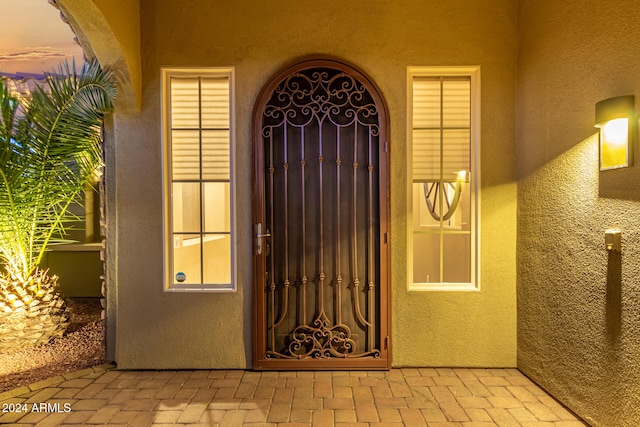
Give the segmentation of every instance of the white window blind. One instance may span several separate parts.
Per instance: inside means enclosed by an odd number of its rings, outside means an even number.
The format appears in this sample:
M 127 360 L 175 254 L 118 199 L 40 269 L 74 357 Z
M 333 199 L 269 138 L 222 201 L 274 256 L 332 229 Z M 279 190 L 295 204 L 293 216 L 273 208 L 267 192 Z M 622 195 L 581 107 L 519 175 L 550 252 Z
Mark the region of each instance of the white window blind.
M 229 83 L 227 78 L 175 78 L 171 78 L 171 107 L 172 171 L 174 180 L 229 180 L 230 166 L 229 145 Z
M 413 182 L 427 182 L 445 180 L 454 180 L 459 171 L 466 171 L 470 169 L 471 140 L 470 117 L 470 79 L 462 77 L 415 77 L 413 83 Z

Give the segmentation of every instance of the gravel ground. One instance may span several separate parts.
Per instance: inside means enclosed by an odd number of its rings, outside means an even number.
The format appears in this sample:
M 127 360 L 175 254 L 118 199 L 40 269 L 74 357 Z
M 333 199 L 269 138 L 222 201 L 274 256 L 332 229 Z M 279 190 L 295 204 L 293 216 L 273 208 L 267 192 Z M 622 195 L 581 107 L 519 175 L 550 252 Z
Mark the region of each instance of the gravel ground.
M 69 328 L 64 336 L 45 345 L 18 350 L 0 354 L 0 392 L 9 390 L 66 373 L 75 371 L 104 363 L 104 350 L 101 321 L 101 308 L 99 299 L 93 298 L 79 298 L 67 300 L 71 315 Z

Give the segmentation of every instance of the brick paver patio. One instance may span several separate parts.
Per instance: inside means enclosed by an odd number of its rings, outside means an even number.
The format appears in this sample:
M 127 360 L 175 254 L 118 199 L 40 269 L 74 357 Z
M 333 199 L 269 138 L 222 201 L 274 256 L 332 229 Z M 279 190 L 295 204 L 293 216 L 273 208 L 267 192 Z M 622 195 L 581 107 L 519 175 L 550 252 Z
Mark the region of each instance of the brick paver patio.
M 586 425 L 517 370 L 513 369 L 458 369 L 428 368 L 394 369 L 390 371 L 260 372 L 232 370 L 160 371 L 120 371 L 104 366 L 57 377 L 23 388 L 0 394 L 0 423 L 15 426 L 76 426 L 80 425 L 137 426 L 298 426 L 376 426 L 462 426 L 469 427 L 494 426 L 581 427 Z

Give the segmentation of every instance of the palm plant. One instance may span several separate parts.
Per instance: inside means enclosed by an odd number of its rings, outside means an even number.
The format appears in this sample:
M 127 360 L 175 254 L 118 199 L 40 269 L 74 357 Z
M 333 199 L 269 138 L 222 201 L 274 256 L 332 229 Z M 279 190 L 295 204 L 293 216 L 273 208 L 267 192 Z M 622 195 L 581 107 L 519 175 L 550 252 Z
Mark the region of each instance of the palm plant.
M 57 277 L 38 267 L 49 245 L 66 242 L 65 235 L 68 228 L 78 218 L 68 210 L 74 203 L 78 203 L 85 187 L 99 171 L 101 166 L 100 143 L 103 114 L 112 111 L 115 92 L 115 78 L 113 72 L 102 69 L 95 60 L 85 64 L 78 74 L 74 65 L 62 64 L 54 77 L 48 77 L 48 92 L 37 87 L 28 101 L 12 96 L 4 82 L 0 83 L 0 351 L 23 345 L 44 343 L 63 334 L 69 319 L 65 303 L 57 289 Z

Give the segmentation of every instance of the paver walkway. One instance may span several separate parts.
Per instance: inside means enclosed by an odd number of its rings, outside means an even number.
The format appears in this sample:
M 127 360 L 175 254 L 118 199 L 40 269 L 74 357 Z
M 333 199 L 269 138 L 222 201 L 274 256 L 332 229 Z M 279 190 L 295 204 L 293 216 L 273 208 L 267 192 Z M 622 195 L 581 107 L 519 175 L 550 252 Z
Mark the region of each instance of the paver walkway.
M 160 371 L 125 371 L 109 370 L 102 367 L 44 381 L 22 389 L 0 394 L 0 423 L 15 426 L 76 426 L 80 425 L 145 426 L 296 426 L 412 426 L 506 426 L 581 427 L 585 425 L 516 369 L 394 369 L 390 371 L 284 372 L 258 372 L 235 370 Z

